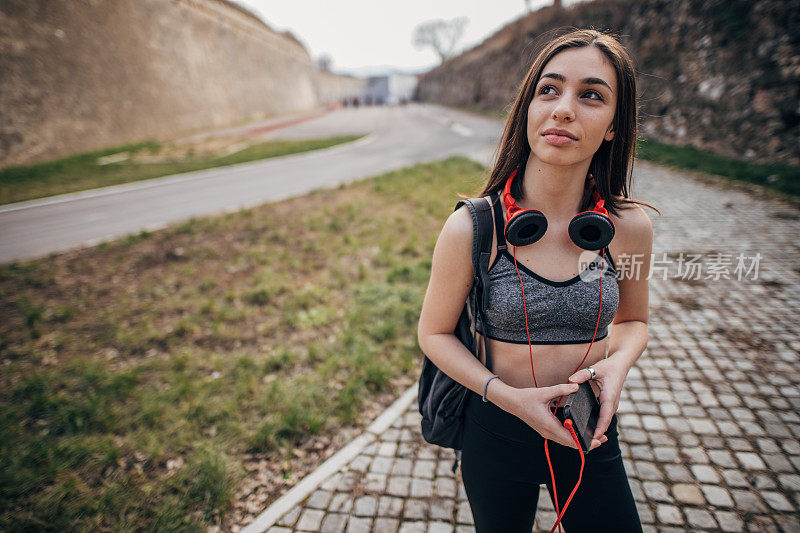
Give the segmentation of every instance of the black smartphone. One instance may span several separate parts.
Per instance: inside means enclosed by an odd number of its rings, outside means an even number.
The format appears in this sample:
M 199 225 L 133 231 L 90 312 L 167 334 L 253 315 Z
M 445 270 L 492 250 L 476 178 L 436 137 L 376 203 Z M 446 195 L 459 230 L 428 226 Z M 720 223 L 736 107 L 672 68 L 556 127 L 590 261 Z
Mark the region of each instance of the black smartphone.
M 572 420 L 573 427 L 580 442 L 584 453 L 589 452 L 593 436 L 596 429 L 600 408 L 600 404 L 588 380 L 579 384 L 578 390 L 568 396 L 564 406 L 564 418 Z

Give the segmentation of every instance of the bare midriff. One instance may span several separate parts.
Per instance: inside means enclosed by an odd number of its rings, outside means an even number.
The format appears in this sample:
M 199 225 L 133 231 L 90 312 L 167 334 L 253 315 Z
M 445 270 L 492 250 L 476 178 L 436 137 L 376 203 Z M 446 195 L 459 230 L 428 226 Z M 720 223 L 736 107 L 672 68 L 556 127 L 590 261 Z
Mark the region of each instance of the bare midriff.
M 531 368 L 531 350 L 527 344 L 510 343 L 488 338 L 486 340 L 492 356 L 492 372 L 498 375 L 503 382 L 516 388 L 544 387 L 567 383 L 570 376 L 579 369 L 589 367 L 606 357 L 609 336 L 592 343 L 552 345 L 532 344 L 533 366 L 537 382 L 535 385 Z M 480 360 L 485 364 L 482 335 L 477 333 Z M 596 395 L 600 393 L 595 383 L 591 383 Z M 586 356 L 587 348 L 590 352 Z

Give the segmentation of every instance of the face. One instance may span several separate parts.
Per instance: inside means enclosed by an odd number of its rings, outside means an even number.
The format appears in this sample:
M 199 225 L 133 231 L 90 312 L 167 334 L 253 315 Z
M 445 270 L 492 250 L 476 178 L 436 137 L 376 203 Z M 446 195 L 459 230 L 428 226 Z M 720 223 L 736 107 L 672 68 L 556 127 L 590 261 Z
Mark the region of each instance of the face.
M 578 48 L 568 48 L 553 56 L 545 65 L 528 109 L 527 136 L 533 156 L 548 164 L 568 165 L 591 159 L 603 141 L 613 139 L 614 133 L 611 125 L 615 114 L 618 88 L 616 72 L 603 53 L 593 46 Z M 572 140 L 559 136 L 543 136 L 544 132 L 551 128 L 558 128 L 569 131 L 576 139 Z M 584 83 L 583 78 L 598 78 Z M 606 84 L 591 82 L 601 80 Z

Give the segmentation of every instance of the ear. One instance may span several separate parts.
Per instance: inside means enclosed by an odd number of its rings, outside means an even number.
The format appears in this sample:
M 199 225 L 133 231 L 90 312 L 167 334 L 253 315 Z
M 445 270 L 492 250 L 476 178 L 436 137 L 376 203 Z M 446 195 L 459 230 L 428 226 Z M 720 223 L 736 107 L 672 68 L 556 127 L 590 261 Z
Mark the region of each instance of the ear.
M 606 133 L 604 137 L 604 140 L 611 141 L 614 137 L 614 135 L 613 126 L 610 126 Z

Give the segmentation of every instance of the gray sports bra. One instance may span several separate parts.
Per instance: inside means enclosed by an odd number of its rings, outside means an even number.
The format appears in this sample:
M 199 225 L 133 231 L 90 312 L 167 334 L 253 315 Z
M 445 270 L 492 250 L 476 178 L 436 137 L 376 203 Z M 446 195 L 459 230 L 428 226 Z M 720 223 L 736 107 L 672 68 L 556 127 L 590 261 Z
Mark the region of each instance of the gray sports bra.
M 582 280 L 582 274 L 586 274 L 591 268 L 600 269 L 602 256 L 598 253 L 592 264 L 575 277 L 564 281 L 551 281 L 530 270 L 518 259 L 517 264 L 520 273 L 518 277 L 511 252 L 507 249 L 503 233 L 504 223 L 502 202 L 498 199 L 494 204 L 495 224 L 498 248 L 494 262 L 489 268 L 490 290 L 484 323 L 479 320 L 476 327 L 478 332 L 490 338 L 506 342 L 524 344 L 528 343 L 520 282 L 522 278 L 527 309 L 531 344 L 574 344 L 591 342 L 597 325 L 595 341 L 605 338 L 609 332 L 607 328 L 616 314 L 619 302 L 619 291 L 615 266 L 608 247 L 606 247 L 602 285 L 602 309 L 598 323 L 598 313 L 600 301 L 600 275 L 587 276 L 588 281 Z

